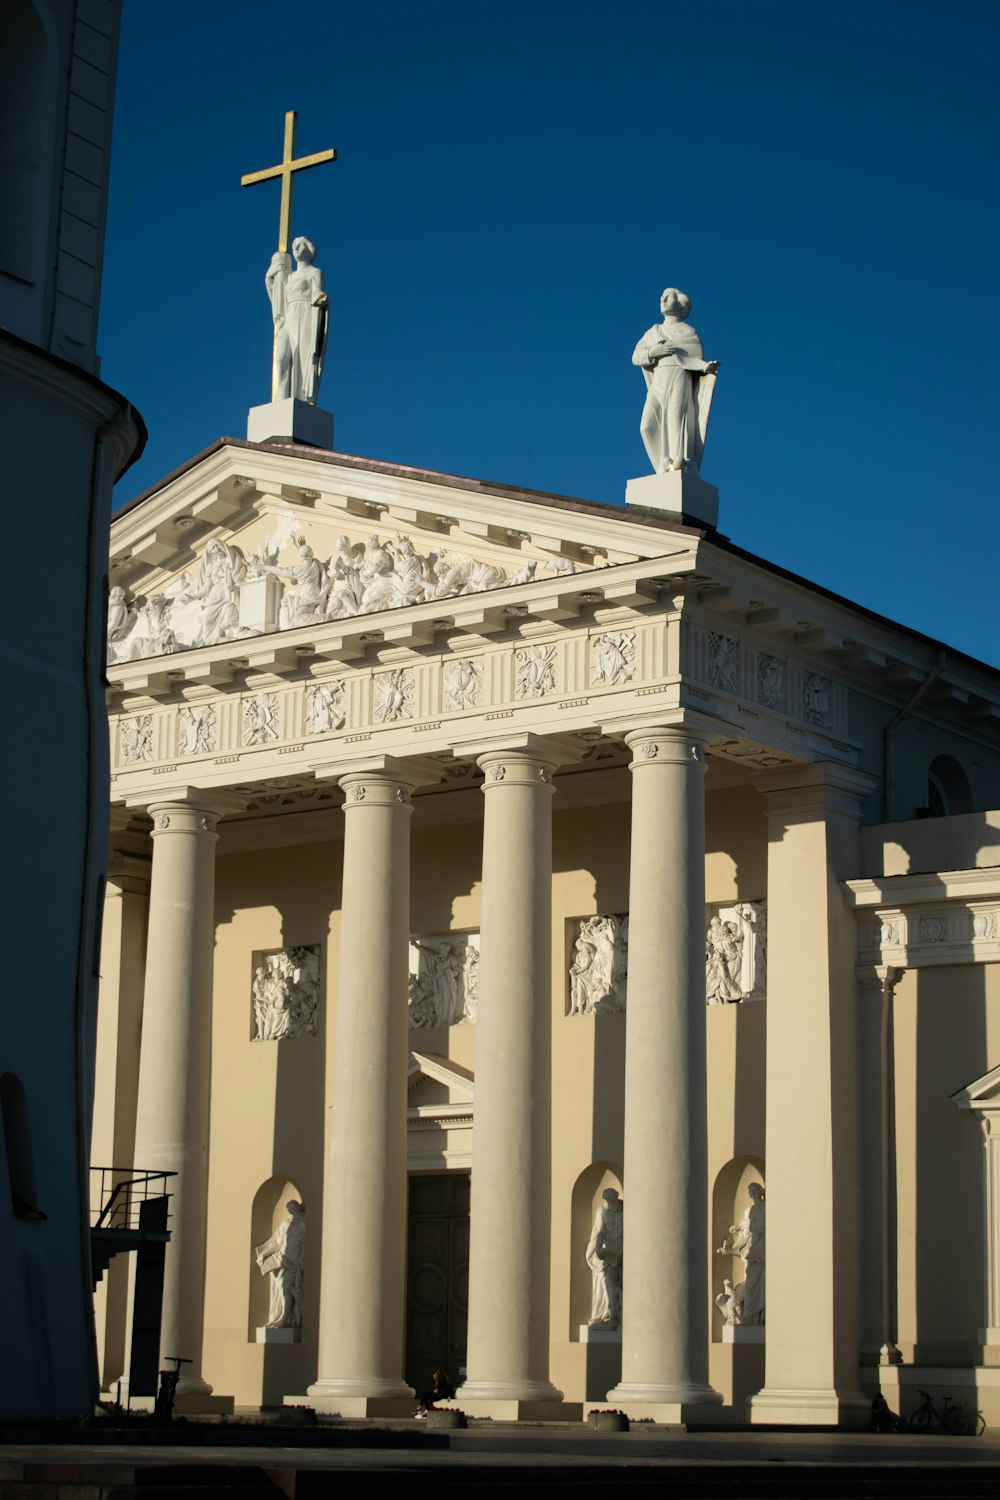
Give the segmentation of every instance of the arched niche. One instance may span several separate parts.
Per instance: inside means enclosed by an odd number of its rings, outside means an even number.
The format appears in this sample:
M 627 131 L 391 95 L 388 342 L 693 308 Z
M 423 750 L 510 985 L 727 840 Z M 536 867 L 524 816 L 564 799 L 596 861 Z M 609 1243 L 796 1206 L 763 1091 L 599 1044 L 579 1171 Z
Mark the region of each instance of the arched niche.
M 269 1239 L 288 1215 L 286 1204 L 291 1198 L 305 1205 L 301 1192 L 293 1181 L 281 1174 L 270 1177 L 262 1184 L 255 1195 L 251 1212 L 249 1251 L 248 1342 L 256 1343 L 257 1329 L 267 1325 L 270 1299 L 270 1277 L 261 1273 L 256 1261 L 255 1248 Z
M 726 1239 L 732 1226 L 740 1222 L 748 1208 L 748 1188 L 753 1181 L 765 1185 L 763 1162 L 754 1157 L 742 1156 L 730 1159 L 718 1173 L 713 1189 L 712 1202 L 712 1262 L 711 1295 L 713 1303 L 712 1320 L 713 1342 L 721 1342 L 723 1319 L 714 1304 L 715 1297 L 723 1292 L 723 1280 L 729 1278 L 734 1286 L 743 1281 L 743 1266 L 738 1256 L 720 1255 L 716 1252 Z
M 4 204 L 0 219 L 0 271 L 28 284 L 40 281 L 43 270 L 41 253 L 45 240 L 45 226 L 50 207 L 52 138 L 51 123 L 56 114 L 53 79 L 54 41 L 49 35 L 48 13 L 34 0 L 5 0 L 0 9 L 0 200 Z
M 956 758 L 948 754 L 940 754 L 931 762 L 928 772 L 928 808 L 933 816 L 947 816 L 973 812 L 973 798 L 970 783 L 962 765 Z
M 620 1164 L 601 1161 L 593 1163 L 582 1171 L 577 1179 L 572 1192 L 571 1217 L 570 1336 L 571 1340 L 579 1340 L 580 1325 L 589 1323 L 592 1305 L 592 1273 L 586 1261 L 585 1254 L 602 1194 L 608 1188 L 614 1188 L 622 1195 L 622 1170 Z M 627 1284 L 622 1295 L 627 1295 Z
M 27 1096 L 23 1084 L 15 1074 L 8 1072 L 0 1076 L 0 1109 L 9 1185 L 14 1214 L 21 1218 L 42 1219 L 46 1216 L 39 1211 L 33 1148 Z

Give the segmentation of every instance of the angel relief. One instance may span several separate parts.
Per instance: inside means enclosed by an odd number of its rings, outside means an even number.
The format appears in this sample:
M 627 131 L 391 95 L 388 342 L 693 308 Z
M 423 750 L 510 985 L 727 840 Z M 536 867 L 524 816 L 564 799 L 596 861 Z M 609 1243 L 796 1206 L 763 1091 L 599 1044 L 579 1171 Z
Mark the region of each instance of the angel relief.
M 286 515 L 248 557 L 240 547 L 215 538 L 208 542 L 194 575 L 188 570 L 149 598 L 133 599 L 120 584 L 110 592 L 107 635 L 109 663 L 125 662 L 218 643 L 260 631 L 240 623 L 241 589 L 258 579 L 273 575 L 282 583 L 282 596 L 268 629 L 295 628 L 505 587 L 577 571 L 578 565 L 566 557 L 526 560 L 513 572 L 498 563 L 449 549 L 420 553 L 411 538 L 399 533 L 390 539 L 371 534 L 361 542 L 339 535 L 333 552 L 325 563 L 297 528 L 294 516 Z

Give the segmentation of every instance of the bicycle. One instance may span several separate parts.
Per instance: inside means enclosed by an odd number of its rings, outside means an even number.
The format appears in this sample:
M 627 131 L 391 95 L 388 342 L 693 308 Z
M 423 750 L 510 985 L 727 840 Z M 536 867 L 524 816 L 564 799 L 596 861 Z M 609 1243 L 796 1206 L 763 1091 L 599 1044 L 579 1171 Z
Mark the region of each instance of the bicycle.
M 916 1432 L 927 1431 L 934 1422 L 938 1423 L 942 1429 L 950 1435 L 966 1435 L 970 1428 L 970 1420 L 963 1407 L 946 1396 L 942 1397 L 943 1407 L 939 1412 L 932 1397 L 928 1392 L 921 1390 L 920 1394 L 924 1398 L 922 1404 L 912 1415 L 909 1422 L 910 1430 Z

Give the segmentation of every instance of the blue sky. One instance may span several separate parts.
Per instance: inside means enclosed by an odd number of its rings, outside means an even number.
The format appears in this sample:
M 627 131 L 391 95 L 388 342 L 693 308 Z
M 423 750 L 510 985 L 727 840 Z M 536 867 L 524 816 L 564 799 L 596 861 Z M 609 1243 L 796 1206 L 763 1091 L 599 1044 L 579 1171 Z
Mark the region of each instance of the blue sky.
M 331 342 L 320 402 L 336 415 L 336 447 L 346 452 L 621 504 L 626 480 L 649 471 L 637 429 L 645 386 L 629 357 L 668 283 L 688 291 L 707 355 L 722 361 L 703 473 L 720 490 L 720 528 L 744 547 L 956 647 L 1000 665 L 996 576 L 1000 324 L 995 66 L 1000 30 L 997 0 L 716 1 L 712 5 L 454 0 L 276 7 L 249 0 L 124 0 L 100 343 L 105 380 L 131 397 L 151 428 L 147 454 L 118 487 L 121 504 L 222 435 L 245 436 L 247 408 L 269 399 L 270 315 L 262 280 L 277 239 L 278 186 L 239 187 L 240 176 L 280 159 L 284 110 L 299 110 L 298 153 L 337 147 L 339 160 L 298 177 L 293 230 L 314 238 L 332 302 Z

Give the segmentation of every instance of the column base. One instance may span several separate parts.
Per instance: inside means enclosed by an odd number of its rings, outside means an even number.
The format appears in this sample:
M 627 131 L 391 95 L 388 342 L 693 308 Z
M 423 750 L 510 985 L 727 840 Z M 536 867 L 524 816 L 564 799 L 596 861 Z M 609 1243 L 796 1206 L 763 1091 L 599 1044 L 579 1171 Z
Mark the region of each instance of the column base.
M 717 1424 L 724 1397 L 710 1386 L 691 1383 L 663 1384 L 623 1382 L 608 1392 L 606 1398 L 609 1405 L 623 1411 L 633 1420 L 645 1420 L 681 1427 Z
M 317 1394 L 318 1386 L 308 1387 L 307 1394 L 287 1394 L 282 1397 L 284 1406 L 309 1406 L 319 1415 L 349 1419 L 400 1418 L 412 1417 L 416 1411 L 417 1401 L 415 1394 L 390 1396 L 379 1396 L 351 1394 Z
M 465 1397 L 463 1388 L 452 1402 L 435 1402 L 437 1408 L 461 1410 L 470 1417 L 512 1422 L 573 1422 L 582 1420 L 583 1404 L 579 1402 L 563 1402 L 560 1392 L 552 1399 Z
M 175 1415 L 189 1415 L 210 1414 L 227 1415 L 234 1413 L 234 1396 L 192 1391 L 184 1392 L 178 1391 L 175 1395 L 173 1409 Z
M 305 1396 L 290 1395 L 283 1397 L 285 1404 L 305 1404 L 311 1406 L 317 1413 L 355 1418 L 412 1416 L 416 1408 L 417 1400 L 415 1392 L 403 1380 L 391 1380 L 374 1377 L 368 1380 L 358 1379 L 322 1379 L 310 1385 Z
M 766 1388 L 746 1401 L 751 1425 L 786 1426 L 824 1426 L 854 1429 L 867 1428 L 871 1419 L 871 1401 L 862 1394 L 842 1395 L 831 1388 L 794 1388 L 790 1389 Z

